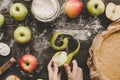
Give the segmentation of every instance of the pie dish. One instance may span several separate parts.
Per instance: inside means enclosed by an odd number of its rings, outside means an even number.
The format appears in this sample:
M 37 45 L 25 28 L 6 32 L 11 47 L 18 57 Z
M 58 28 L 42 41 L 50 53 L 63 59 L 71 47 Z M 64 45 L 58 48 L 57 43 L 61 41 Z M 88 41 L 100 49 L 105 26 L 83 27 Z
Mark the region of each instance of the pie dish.
M 119 20 L 115 22 L 114 22 L 108 26 L 107 30 L 103 32 L 102 33 L 97 35 L 93 41 L 92 45 L 89 50 L 90 55 L 88 59 L 88 62 L 87 63 L 90 70 L 90 76 L 92 80 L 120 80 L 120 20 Z

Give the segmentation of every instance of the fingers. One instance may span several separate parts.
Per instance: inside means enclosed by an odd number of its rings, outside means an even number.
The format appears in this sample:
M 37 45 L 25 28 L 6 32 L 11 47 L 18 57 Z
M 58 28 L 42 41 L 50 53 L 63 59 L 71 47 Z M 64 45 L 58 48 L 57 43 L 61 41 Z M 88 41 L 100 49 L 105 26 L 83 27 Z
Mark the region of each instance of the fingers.
M 64 67 L 67 73 L 71 73 L 71 69 L 69 65 L 65 64 Z
M 67 74 L 68 78 L 72 76 L 71 67 L 67 64 L 65 64 L 64 67 Z
M 53 73 L 52 64 L 52 60 L 51 60 L 48 65 L 47 67 L 48 69 L 48 73 L 49 75 Z
M 79 66 L 78 70 L 81 72 L 82 72 L 82 70 Z
M 61 80 L 61 71 L 58 75 L 58 80 Z
M 74 60 L 72 61 L 73 67 L 72 74 L 75 74 L 76 73 L 78 69 L 78 65 L 76 60 Z
M 53 65 L 55 66 L 53 66 L 54 74 L 56 74 L 57 76 L 58 72 L 58 68 L 57 64 L 54 63 Z
M 49 75 L 54 73 L 55 74 L 57 75 L 58 71 L 58 67 L 55 63 L 54 65 L 51 58 L 51 61 L 49 63 L 47 69 L 48 67 L 48 71 Z M 53 63 L 53 68 L 52 66 Z
M 81 68 L 78 68 L 78 72 L 82 74 L 80 75 L 83 75 L 83 72 Z
M 78 68 L 78 72 L 80 75 L 80 80 L 83 80 L 83 72 L 81 68 Z

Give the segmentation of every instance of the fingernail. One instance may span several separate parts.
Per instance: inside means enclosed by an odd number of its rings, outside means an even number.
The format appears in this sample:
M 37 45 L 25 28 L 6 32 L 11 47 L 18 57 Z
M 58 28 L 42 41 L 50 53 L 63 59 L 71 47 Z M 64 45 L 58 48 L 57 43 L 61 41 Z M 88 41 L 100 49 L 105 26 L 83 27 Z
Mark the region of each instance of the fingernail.
M 64 64 L 64 66 L 67 66 L 69 64 Z
M 76 61 L 75 58 L 72 62 Z

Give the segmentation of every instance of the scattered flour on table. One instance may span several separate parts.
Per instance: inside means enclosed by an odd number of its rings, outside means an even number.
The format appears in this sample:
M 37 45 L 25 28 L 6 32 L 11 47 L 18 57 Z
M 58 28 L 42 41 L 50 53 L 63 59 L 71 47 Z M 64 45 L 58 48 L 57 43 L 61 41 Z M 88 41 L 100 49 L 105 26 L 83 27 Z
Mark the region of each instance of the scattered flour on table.
M 57 29 L 57 30 L 55 30 L 55 32 L 63 32 L 74 36 L 76 38 L 83 41 L 85 41 L 91 39 L 93 35 L 95 36 L 99 31 L 103 30 L 103 26 L 102 26 L 100 21 L 99 18 L 95 17 L 94 18 L 90 18 L 86 24 L 85 22 L 81 22 L 81 24 L 80 25 L 79 24 L 76 25 L 76 24 L 74 26 L 78 26 L 78 25 L 81 26 L 81 25 L 85 25 L 85 26 L 83 26 L 82 28 L 80 26 L 79 29 L 72 29 L 72 30 L 71 29 Z M 73 24 L 71 24 L 71 27 Z M 73 27 L 72 27 L 73 28 Z M 74 27 L 75 28 L 75 27 Z
M 99 31 L 103 30 L 103 27 L 99 19 L 100 18 L 95 18 L 97 17 L 94 18 L 89 20 L 89 21 L 84 28 L 85 30 L 89 30 L 87 31 L 91 33 L 88 34 L 84 32 L 86 31 L 83 30 L 83 34 L 81 36 L 81 40 L 85 40 L 91 38 L 94 34 L 94 37 Z M 89 35 L 89 38 L 88 37 Z
M 0 39 L 1 41 L 4 35 L 4 33 L 1 33 L 0 35 Z
M 9 47 L 13 47 L 14 43 L 16 42 L 14 41 L 16 40 L 12 39 L 10 41 Z
M 54 32 L 62 32 L 73 36 L 77 39 L 82 40 L 87 40 L 87 38 L 91 36 L 91 32 L 88 30 L 57 30 Z
M 12 0 L 1 0 L 0 3 L 0 11 L 5 10 L 3 9 L 8 9 L 12 4 Z
M 100 22 L 99 18 L 94 19 L 93 17 L 93 19 L 89 21 L 87 25 L 84 27 L 87 29 L 92 29 L 94 33 L 95 32 L 99 32 L 97 31 L 103 28 L 103 27 Z
M 45 36 L 46 30 L 42 33 L 43 34 L 37 35 L 36 34 L 35 39 L 33 47 L 34 47 L 35 51 L 40 52 L 38 53 L 42 53 L 42 51 L 50 46 L 50 44 L 47 37 Z

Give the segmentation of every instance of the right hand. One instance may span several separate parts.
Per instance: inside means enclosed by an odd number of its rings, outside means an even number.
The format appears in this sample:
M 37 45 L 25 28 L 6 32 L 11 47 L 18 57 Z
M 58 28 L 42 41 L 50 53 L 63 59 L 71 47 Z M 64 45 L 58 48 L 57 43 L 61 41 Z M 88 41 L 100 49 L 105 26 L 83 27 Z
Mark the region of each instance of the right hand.
M 71 67 L 67 64 L 64 65 L 64 67 L 66 71 L 68 79 L 69 80 L 83 80 L 83 73 L 81 68 L 79 67 L 78 66 L 77 61 L 75 60 L 72 61 L 73 67 L 72 71 L 71 72 Z

